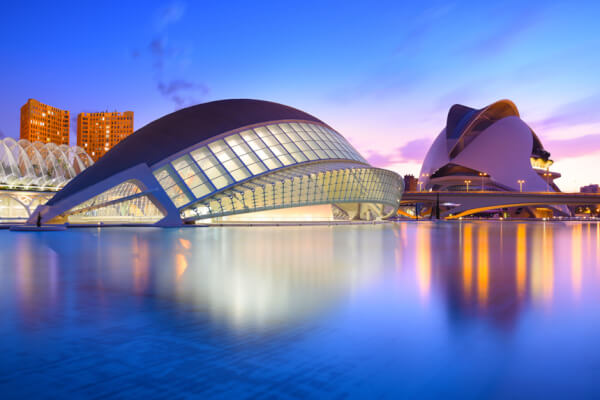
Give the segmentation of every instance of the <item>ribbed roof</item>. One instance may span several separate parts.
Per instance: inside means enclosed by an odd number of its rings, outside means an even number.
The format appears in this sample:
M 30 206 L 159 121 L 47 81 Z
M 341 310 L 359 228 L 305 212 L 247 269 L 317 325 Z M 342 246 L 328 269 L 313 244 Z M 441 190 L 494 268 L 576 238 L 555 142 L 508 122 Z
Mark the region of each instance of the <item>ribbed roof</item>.
M 281 120 L 303 120 L 325 124 L 318 119 L 300 110 L 277 103 L 259 100 L 243 99 L 231 99 L 200 104 L 174 112 L 154 121 L 138 130 L 117 145 L 90 167 L 77 176 L 52 198 L 47 204 L 52 205 L 73 194 L 113 175 L 141 163 L 145 163 L 150 166 L 184 149 L 223 133 L 249 125 Z

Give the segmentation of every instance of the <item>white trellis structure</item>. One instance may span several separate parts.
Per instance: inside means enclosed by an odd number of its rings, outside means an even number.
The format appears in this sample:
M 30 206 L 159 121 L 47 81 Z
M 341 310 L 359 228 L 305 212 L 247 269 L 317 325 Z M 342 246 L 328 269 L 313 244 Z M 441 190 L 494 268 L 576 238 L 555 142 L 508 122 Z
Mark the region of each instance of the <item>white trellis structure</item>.
M 78 174 L 94 163 L 91 158 L 81 147 L 75 146 L 58 145 L 51 143 L 31 142 L 25 139 L 17 140 L 10 138 L 2 138 L 0 142 L 0 189 L 36 191 L 57 191 Z

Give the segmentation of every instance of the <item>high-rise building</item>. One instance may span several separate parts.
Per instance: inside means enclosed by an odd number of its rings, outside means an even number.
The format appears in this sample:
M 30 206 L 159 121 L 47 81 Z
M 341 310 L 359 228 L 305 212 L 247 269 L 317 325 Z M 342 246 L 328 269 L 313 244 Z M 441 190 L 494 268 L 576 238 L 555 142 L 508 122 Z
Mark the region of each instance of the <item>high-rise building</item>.
M 596 184 L 591 184 L 586 186 L 580 187 L 580 192 L 583 193 L 600 193 L 600 185 Z
M 405 192 L 406 191 L 417 191 L 418 183 L 418 179 L 417 179 L 411 174 L 407 175 L 404 175 L 403 179 L 404 179 Z
M 69 138 L 70 116 L 69 111 L 59 109 L 42 103 L 34 99 L 29 99 L 21 108 L 20 138 L 29 140 L 31 142 L 39 141 L 45 143 L 54 143 L 58 145 L 64 144 L 69 146 Z
M 126 137 L 133 133 L 133 111 L 126 111 L 124 112 L 109 112 L 81 113 L 78 115 L 77 136 L 77 145 L 83 148 L 92 158 L 95 162 L 113 147 Z

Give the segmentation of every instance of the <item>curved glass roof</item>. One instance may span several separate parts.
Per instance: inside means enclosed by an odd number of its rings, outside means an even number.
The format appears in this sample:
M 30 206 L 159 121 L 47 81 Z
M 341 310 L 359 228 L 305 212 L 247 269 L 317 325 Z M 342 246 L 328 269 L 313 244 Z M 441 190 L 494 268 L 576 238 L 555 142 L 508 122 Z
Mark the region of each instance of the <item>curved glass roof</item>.
M 179 154 L 169 161 L 160 163 L 153 173 L 176 207 L 181 208 L 194 201 L 207 197 L 232 186 L 261 175 L 283 168 L 305 163 L 326 160 L 348 160 L 367 165 L 366 160 L 338 133 L 326 126 L 317 123 L 297 122 L 282 122 L 264 125 L 232 132 L 211 142 L 186 150 L 185 154 Z
M 298 109 L 272 102 L 248 99 L 231 99 L 205 103 L 182 109 L 151 122 L 123 140 L 96 162 L 93 168 L 87 169 L 47 203 L 52 205 L 75 193 L 136 165 L 144 163 L 152 167 L 166 158 L 196 144 L 241 127 L 268 123 L 272 121 L 295 120 L 324 123 L 318 119 Z
M 93 164 L 92 160 L 82 148 L 75 146 L 57 145 L 53 143 L 30 142 L 24 139 L 17 141 L 12 138 L 2 138 L 0 142 L 0 185 L 13 189 L 38 190 L 56 190 L 60 188 L 88 167 Z

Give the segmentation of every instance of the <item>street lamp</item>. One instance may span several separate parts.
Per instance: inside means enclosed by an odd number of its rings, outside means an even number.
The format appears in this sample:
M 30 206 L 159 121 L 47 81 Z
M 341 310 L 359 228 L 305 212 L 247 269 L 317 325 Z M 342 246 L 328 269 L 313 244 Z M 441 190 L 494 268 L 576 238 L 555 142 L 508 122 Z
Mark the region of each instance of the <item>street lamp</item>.
M 546 171 L 543 175 L 545 178 L 547 184 L 546 191 L 549 192 L 549 180 L 552 175 L 550 172 Z
M 420 182 L 418 182 L 419 187 L 419 191 L 422 191 L 422 188 L 423 182 L 418 181 Z
M 481 177 L 481 190 L 483 193 L 484 189 L 484 177 L 485 177 L 488 175 L 484 172 L 479 172 L 479 176 Z
M 421 174 L 421 176 L 422 177 L 426 178 L 430 176 L 430 174 L 428 173 L 425 173 Z M 423 182 L 419 182 L 419 184 L 422 185 Z M 421 191 L 421 186 L 420 187 L 419 191 Z
M 469 184 L 473 181 L 469 180 L 465 180 L 464 182 L 466 183 L 466 190 L 468 193 L 469 189 Z
M 519 183 L 520 187 L 520 192 L 522 192 L 522 186 L 524 182 L 525 184 L 525 180 L 518 180 L 517 182 Z

